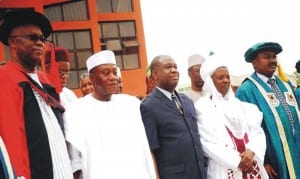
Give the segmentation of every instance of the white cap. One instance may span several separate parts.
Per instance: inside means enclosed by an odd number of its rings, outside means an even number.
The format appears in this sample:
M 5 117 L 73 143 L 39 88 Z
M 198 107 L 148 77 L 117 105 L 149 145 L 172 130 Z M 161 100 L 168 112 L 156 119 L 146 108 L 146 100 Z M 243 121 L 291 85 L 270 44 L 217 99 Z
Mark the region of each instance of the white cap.
M 201 64 L 200 65 L 205 61 L 205 58 L 202 56 L 198 54 L 194 54 L 194 55 L 189 56 L 188 61 L 188 69 L 192 67 L 193 66 Z
M 207 61 L 202 64 L 200 72 L 200 75 L 203 80 L 206 81 L 206 78 L 212 75 L 217 69 L 221 67 L 226 67 L 227 69 L 227 65 L 223 62 L 225 61 L 217 55 L 213 55 L 215 56 L 211 56 Z
M 87 59 L 86 63 L 88 71 L 89 72 L 94 68 L 100 65 L 107 64 L 112 64 L 116 65 L 116 61 L 115 56 L 113 52 L 109 50 L 104 50 L 94 54 Z

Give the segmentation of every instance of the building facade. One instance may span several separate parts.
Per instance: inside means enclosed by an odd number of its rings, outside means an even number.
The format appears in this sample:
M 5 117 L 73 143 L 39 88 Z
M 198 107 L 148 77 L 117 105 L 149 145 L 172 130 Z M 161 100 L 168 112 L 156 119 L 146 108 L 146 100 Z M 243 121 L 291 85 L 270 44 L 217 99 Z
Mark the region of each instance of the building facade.
M 123 82 L 124 83 L 123 92 L 137 96 L 144 96 L 146 93 L 146 85 L 145 80 L 147 63 L 146 54 L 146 50 L 144 34 L 140 4 L 140 0 L 12 0 L 0 0 L 0 18 L 7 10 L 16 9 L 22 9 L 26 8 L 34 10 L 44 14 L 51 21 L 54 31 L 48 39 L 54 42 L 55 45 L 64 47 L 69 50 L 71 59 L 71 72 L 68 87 L 72 89 L 77 93 L 79 85 L 79 78 L 81 74 L 86 72 L 86 61 L 89 56 L 98 51 L 108 49 L 115 52 L 117 60 L 117 66 L 121 69 Z M 10 59 L 8 48 L 0 43 L 0 62 L 7 61 Z

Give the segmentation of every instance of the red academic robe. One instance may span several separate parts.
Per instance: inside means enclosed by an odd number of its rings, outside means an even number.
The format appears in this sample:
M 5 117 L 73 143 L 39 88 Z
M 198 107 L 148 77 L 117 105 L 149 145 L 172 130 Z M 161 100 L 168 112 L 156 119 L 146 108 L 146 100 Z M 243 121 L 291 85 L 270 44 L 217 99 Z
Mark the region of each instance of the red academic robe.
M 3 140 L 6 145 L 9 156 L 17 177 L 18 176 L 24 176 L 28 179 L 32 177 L 30 162 L 31 164 L 29 153 L 33 154 L 31 150 L 28 146 L 30 142 L 28 143 L 27 139 L 28 139 L 26 128 L 25 120 L 26 120 L 24 116 L 27 110 L 28 114 L 28 107 L 24 106 L 24 88 L 22 88 L 20 84 L 29 84 L 29 80 L 23 72 L 19 65 L 13 62 L 9 62 L 0 68 L 0 82 L 1 86 L 0 99 L 0 136 L 2 136 Z M 46 76 L 41 72 L 37 72 L 40 81 L 44 86 L 44 84 L 50 86 L 49 82 Z M 42 120 L 40 112 L 39 114 L 35 114 L 32 116 L 38 116 L 40 122 Z M 44 143 L 47 143 L 48 139 L 45 139 Z M 54 95 L 58 100 L 58 95 Z M 49 159 L 51 163 L 51 154 Z M 52 168 L 49 169 L 51 173 Z M 37 146 L 35 150 L 39 148 Z M 31 111 L 29 108 L 29 113 Z M 50 150 L 50 148 L 46 150 Z

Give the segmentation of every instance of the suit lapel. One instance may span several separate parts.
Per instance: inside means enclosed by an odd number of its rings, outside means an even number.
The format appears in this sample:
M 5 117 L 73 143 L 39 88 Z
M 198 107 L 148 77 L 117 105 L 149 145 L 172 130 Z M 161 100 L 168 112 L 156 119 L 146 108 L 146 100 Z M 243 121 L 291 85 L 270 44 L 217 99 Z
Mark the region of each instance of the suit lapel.
M 155 88 L 153 92 L 156 97 L 160 100 L 160 102 L 164 104 L 170 108 L 174 111 L 180 114 L 180 113 L 174 103 L 159 90 L 160 89 Z

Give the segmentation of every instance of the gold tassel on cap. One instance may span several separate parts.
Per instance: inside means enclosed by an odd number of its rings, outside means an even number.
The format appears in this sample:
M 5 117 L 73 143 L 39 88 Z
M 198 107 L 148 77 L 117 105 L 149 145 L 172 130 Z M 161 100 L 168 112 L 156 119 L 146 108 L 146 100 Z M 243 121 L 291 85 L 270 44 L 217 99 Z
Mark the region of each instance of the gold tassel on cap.
M 288 82 L 289 80 L 289 79 L 285 73 L 284 73 L 281 65 L 279 64 L 277 65 L 278 69 L 278 75 L 281 80 L 285 82 Z

